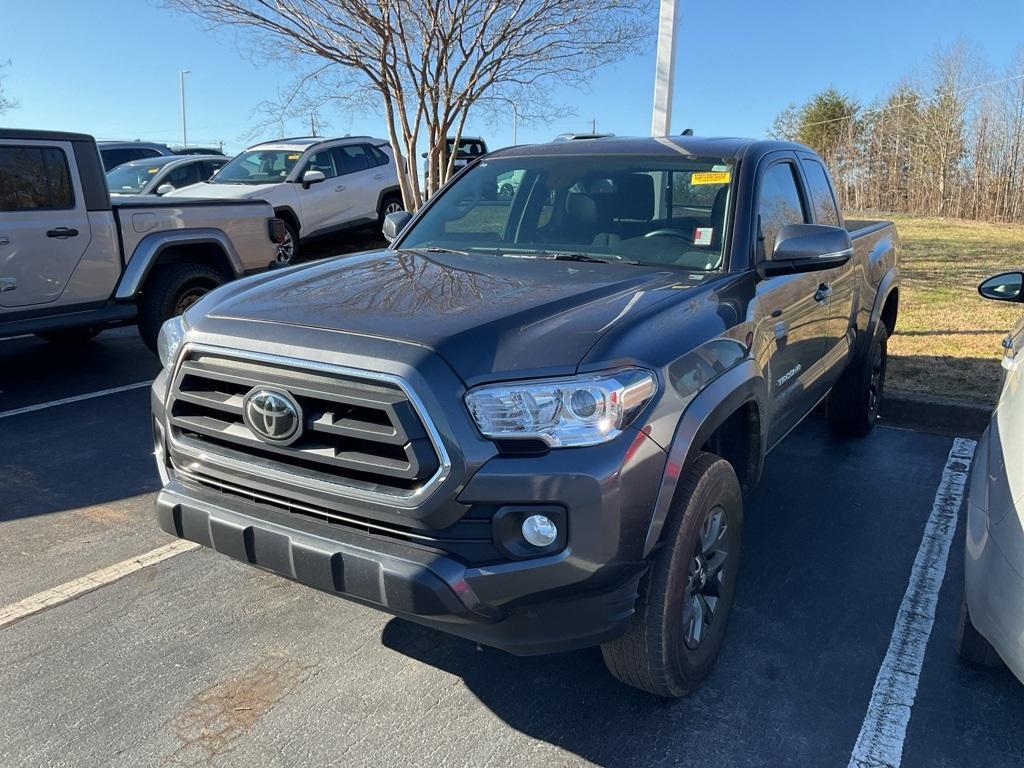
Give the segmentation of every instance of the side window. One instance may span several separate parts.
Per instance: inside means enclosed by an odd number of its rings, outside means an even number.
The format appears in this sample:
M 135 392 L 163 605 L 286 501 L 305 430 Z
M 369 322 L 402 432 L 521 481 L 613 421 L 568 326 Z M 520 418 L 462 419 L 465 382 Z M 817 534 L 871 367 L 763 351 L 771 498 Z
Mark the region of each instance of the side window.
M 129 154 L 128 150 L 118 149 L 101 150 L 101 156 L 105 170 L 111 170 L 133 159 Z
M 835 226 L 839 225 L 839 214 L 832 188 L 824 168 L 818 161 L 810 159 L 803 159 L 802 163 L 815 216 L 815 220 L 819 223 Z
M 762 177 L 758 209 L 765 257 L 770 258 L 775 246 L 778 231 L 787 224 L 808 222 L 796 180 L 794 166 L 787 162 L 780 162 L 768 168 Z
M 323 172 L 327 179 L 338 177 L 339 173 L 334 152 L 330 149 L 324 149 L 309 156 L 305 171 L 316 170 Z
M 389 156 L 378 148 L 368 145 L 366 147 L 372 161 L 371 165 L 380 166 L 387 165 L 390 161 Z
M 211 177 L 224 165 L 226 161 L 205 161 L 200 164 L 200 180 L 205 181 Z
M 364 170 L 370 167 L 369 159 L 366 153 L 366 145 L 352 144 L 335 148 L 340 162 L 340 170 L 341 174 L 349 174 Z
M 41 210 L 55 210 L 74 208 L 74 196 L 67 161 L 63 151 L 57 148 L 45 147 L 0 147 L 0 211 Z
M 197 183 L 199 181 L 197 169 L 197 164 L 193 163 L 176 168 L 169 173 L 162 183 L 170 184 L 177 189 Z

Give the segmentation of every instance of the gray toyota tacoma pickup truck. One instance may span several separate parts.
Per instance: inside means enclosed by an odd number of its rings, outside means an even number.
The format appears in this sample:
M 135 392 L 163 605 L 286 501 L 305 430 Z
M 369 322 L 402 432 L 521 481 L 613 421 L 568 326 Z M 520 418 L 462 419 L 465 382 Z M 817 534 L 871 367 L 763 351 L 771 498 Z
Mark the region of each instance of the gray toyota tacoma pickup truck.
M 179 313 L 212 288 L 237 277 L 262 270 L 277 263 L 285 229 L 268 203 L 257 200 L 167 200 L 145 196 L 119 196 L 111 200 L 95 139 L 85 134 L 17 129 L 0 129 L 0 338 L 33 333 L 59 343 L 87 341 L 107 328 L 137 323 L 142 338 L 154 351 L 162 322 Z
M 556 143 L 499 150 L 469 164 L 416 215 L 394 213 L 384 222 L 389 248 L 242 280 L 214 291 L 161 330 L 163 369 L 152 389 L 155 453 L 164 484 L 155 505 L 160 526 L 166 531 L 305 584 L 515 654 L 536 654 L 599 644 L 611 673 L 627 684 L 670 698 L 692 691 L 711 671 L 736 594 L 745 491 L 759 479 L 766 453 L 822 401 L 835 434 L 864 437 L 875 424 L 884 383 L 887 338 L 896 324 L 899 281 L 896 232 L 891 222 L 843 222 L 827 172 L 815 153 L 794 143 L 676 137 Z M 501 194 L 500 180 L 512 173 L 520 180 L 511 196 Z

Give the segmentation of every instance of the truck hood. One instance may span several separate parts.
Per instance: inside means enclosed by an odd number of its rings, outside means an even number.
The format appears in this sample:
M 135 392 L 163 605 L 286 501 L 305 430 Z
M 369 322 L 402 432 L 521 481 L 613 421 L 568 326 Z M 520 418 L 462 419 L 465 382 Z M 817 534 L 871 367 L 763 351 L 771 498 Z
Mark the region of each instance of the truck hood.
M 279 184 L 263 184 L 257 185 L 201 182 L 190 186 L 180 188 L 168 193 L 165 197 L 183 197 L 209 199 L 259 199 L 271 190 L 279 186 Z
M 384 250 L 330 260 L 272 276 L 261 276 L 226 286 L 216 293 L 221 299 L 208 310 L 209 317 L 319 328 L 419 345 L 432 349 L 445 358 L 466 383 L 515 376 L 571 374 L 588 351 L 610 328 L 661 300 L 684 293 L 707 277 L 664 268 L 477 255 Z

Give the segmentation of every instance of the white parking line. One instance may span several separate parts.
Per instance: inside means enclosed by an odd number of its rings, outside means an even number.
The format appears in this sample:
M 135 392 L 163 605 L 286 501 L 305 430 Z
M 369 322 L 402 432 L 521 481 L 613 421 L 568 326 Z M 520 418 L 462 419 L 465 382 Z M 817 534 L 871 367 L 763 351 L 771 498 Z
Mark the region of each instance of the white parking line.
M 62 604 L 107 585 L 111 584 L 131 574 L 181 554 L 199 548 L 199 544 L 184 540 L 178 540 L 134 558 L 129 559 L 51 589 L 36 594 L 16 603 L 0 609 L 0 629 L 33 615 Z
M 68 404 L 150 386 L 153 381 L 145 381 L 74 396 L 61 399 L 0 412 L 0 419 Z
M 918 686 L 925 653 L 934 622 L 935 611 L 946 568 L 950 546 L 955 530 L 976 442 L 968 439 L 956 438 L 950 451 L 911 573 L 908 586 L 899 609 L 888 649 L 876 679 L 864 722 L 851 756 L 848 768 L 898 768 L 901 763 L 905 738 Z

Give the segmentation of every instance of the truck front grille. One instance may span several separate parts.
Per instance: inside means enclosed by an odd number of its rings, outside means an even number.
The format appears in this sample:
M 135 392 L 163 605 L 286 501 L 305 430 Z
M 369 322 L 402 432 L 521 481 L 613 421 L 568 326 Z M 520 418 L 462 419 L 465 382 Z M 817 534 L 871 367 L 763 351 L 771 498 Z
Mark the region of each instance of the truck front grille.
M 333 486 L 338 489 L 386 496 L 398 499 L 415 497 L 440 480 L 444 460 L 419 411 L 402 385 L 390 377 L 326 366 L 313 369 L 298 365 L 285 365 L 191 349 L 177 369 L 167 409 L 172 451 L 197 460 L 256 466 L 261 477 L 275 473 L 297 482 Z M 261 437 L 244 414 L 246 395 L 265 389 L 284 394 L 298 406 L 301 417 L 297 436 L 290 442 L 279 442 Z

